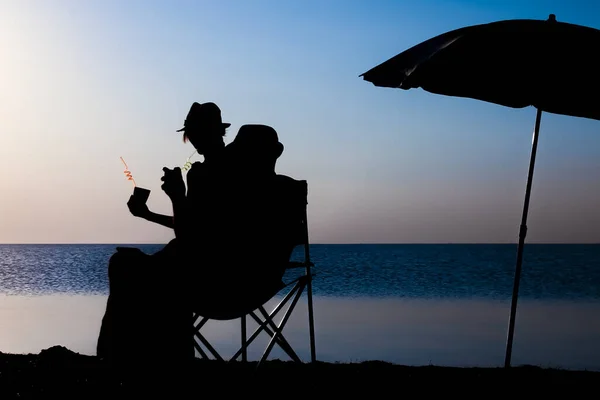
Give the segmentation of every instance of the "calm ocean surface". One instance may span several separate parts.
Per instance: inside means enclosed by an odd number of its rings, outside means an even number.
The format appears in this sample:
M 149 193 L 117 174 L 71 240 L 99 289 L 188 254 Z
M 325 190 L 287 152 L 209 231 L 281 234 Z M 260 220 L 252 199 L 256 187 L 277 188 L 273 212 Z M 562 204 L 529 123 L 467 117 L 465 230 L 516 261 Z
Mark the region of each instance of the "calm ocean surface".
M 311 254 L 318 276 L 314 283 L 314 294 L 319 296 L 342 297 L 463 298 L 507 299 L 511 297 L 517 245 L 311 245 Z M 116 245 L 98 245 L 0 245 L 0 293 L 22 295 L 59 294 L 108 294 L 106 264 Z M 548 245 L 526 244 L 520 294 L 521 299 L 541 299 L 600 300 L 600 245 Z M 133 245 L 148 253 L 156 252 L 162 245 Z
M 325 361 L 358 361 L 373 359 L 413 365 L 414 364 L 502 366 L 516 254 L 516 245 L 311 245 L 311 254 L 316 274 L 314 285 L 318 359 Z M 35 352 L 58 343 L 85 354 L 94 354 L 95 341 L 108 291 L 106 271 L 107 261 L 117 245 L 0 245 L 0 351 L 17 353 Z M 551 245 L 529 244 L 525 248 L 513 359 L 514 364 L 530 364 L 568 368 L 600 369 L 600 245 Z M 206 335 L 225 352 L 235 352 L 237 326 L 232 320 L 208 327 Z M 298 341 L 299 355 L 307 354 L 305 307 L 301 304 L 286 328 L 290 342 Z M 162 245 L 134 245 L 149 254 L 159 249 Z M 259 357 L 262 349 L 257 349 L 255 356 Z

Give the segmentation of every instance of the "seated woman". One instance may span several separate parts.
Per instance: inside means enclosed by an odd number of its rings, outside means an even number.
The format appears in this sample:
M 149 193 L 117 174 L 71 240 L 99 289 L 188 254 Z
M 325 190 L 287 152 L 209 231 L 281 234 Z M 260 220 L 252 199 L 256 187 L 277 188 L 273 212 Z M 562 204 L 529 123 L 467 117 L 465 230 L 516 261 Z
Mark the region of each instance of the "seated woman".
M 114 360 L 139 359 L 150 356 L 154 359 L 171 358 L 181 359 L 190 357 L 191 347 L 182 337 L 189 337 L 190 314 L 185 314 L 186 308 L 180 306 L 186 302 L 186 291 L 181 289 L 186 282 L 185 259 L 181 257 L 179 241 L 174 217 L 150 212 L 145 204 L 141 204 L 132 196 L 127 204 L 133 215 L 174 229 L 176 238 L 157 253 L 147 254 L 136 248 L 118 248 L 108 262 L 109 294 L 97 344 L 97 355 L 101 358 Z M 220 109 L 213 103 L 194 103 L 190 109 L 183 129 L 184 142 L 189 141 L 204 158 L 204 163 L 194 163 L 187 176 L 190 197 L 194 197 L 194 192 L 210 191 L 217 180 L 207 177 L 220 175 L 225 155 L 223 137 L 230 124 L 222 122 Z M 174 209 L 187 197 L 179 168 L 172 171 L 165 168 L 163 189 L 172 198 Z M 174 185 L 172 176 L 178 173 L 180 178 L 173 180 L 182 193 L 170 194 L 170 189 Z

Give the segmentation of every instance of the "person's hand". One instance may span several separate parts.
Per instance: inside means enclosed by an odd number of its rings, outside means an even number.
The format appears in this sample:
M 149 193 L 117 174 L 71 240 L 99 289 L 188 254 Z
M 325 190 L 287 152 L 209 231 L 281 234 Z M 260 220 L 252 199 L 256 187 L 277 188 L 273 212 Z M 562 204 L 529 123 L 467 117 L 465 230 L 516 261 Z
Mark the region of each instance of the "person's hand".
M 132 195 L 129 199 L 127 203 L 128 208 L 132 215 L 136 217 L 145 218 L 150 214 L 150 210 L 148 208 L 146 204 L 141 202 Z
M 190 168 L 187 173 L 187 178 L 188 182 L 196 180 L 201 178 L 203 173 L 204 173 L 204 166 L 202 162 L 196 161 L 198 162 L 194 162 Z
M 182 175 L 181 170 L 178 166 L 171 170 L 165 167 L 163 168 L 164 176 L 160 179 L 164 182 L 161 186 L 162 189 L 172 200 L 178 198 L 185 197 L 185 192 L 186 188 Z

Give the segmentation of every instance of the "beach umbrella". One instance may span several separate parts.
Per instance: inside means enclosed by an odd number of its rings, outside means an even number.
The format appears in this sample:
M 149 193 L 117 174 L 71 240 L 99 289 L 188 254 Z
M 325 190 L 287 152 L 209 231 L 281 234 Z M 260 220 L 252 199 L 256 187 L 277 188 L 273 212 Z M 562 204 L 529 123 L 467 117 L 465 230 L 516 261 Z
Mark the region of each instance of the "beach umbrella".
M 375 86 L 402 89 L 420 88 L 431 93 L 449 96 L 469 98 L 513 108 L 533 107 L 537 110 L 533 134 L 530 159 L 518 245 L 505 357 L 505 368 L 510 366 L 524 243 L 527 231 L 527 219 L 542 112 L 600 120 L 600 108 L 596 99 L 600 89 L 600 57 L 596 54 L 600 44 L 600 30 L 589 27 L 556 21 L 555 15 L 551 15 L 547 20 L 506 20 L 460 28 L 429 39 L 401 53 L 360 75 Z

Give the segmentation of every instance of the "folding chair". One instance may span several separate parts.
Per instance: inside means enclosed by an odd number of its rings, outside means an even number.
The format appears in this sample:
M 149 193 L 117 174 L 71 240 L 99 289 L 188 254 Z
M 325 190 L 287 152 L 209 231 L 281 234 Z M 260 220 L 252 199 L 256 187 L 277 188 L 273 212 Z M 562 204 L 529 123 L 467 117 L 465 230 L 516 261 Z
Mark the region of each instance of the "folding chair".
M 286 283 L 282 281 L 280 286 L 264 296 L 267 300 L 241 315 L 230 315 L 222 317 L 212 317 L 194 313 L 193 324 L 194 337 L 193 344 L 201 358 L 210 359 L 209 352 L 213 359 L 224 361 L 224 359 L 202 334 L 201 329 L 210 320 L 231 320 L 239 318 L 241 327 L 241 348 L 231 357 L 230 361 L 238 360 L 241 356 L 243 362 L 247 362 L 247 350 L 251 343 L 263 332 L 271 337 L 258 365 L 267 359 L 276 344 L 294 361 L 301 363 L 301 360 L 283 335 L 283 331 L 302 294 L 306 290 L 307 300 L 309 331 L 310 355 L 311 362 L 316 362 L 316 356 L 312 292 L 312 280 L 314 275 L 311 269 L 314 265 L 310 258 L 307 216 L 307 201 L 308 189 L 307 182 L 303 180 L 296 180 L 283 175 L 277 175 L 285 184 L 288 202 L 287 206 L 292 213 L 291 226 L 294 237 L 293 244 L 295 249 L 303 245 L 303 261 L 297 261 L 289 260 L 285 270 L 300 268 L 304 270 L 302 275 Z M 265 304 L 281 293 L 287 292 L 281 301 L 269 312 L 265 309 Z M 258 325 L 255 331 L 248 337 L 247 332 L 247 317 L 252 318 Z M 283 311 L 283 316 L 278 325 L 274 322 L 274 318 Z

